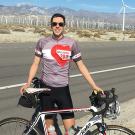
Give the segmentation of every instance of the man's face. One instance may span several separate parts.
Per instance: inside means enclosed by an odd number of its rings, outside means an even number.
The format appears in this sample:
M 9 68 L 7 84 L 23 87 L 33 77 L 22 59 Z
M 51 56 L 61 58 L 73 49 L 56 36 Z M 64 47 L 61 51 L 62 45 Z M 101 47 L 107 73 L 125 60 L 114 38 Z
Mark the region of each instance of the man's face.
M 59 17 L 54 17 L 56 18 L 53 18 L 51 25 L 51 27 L 55 36 L 57 37 L 61 37 L 63 34 L 64 28 L 64 24 L 65 26 L 63 18 Z

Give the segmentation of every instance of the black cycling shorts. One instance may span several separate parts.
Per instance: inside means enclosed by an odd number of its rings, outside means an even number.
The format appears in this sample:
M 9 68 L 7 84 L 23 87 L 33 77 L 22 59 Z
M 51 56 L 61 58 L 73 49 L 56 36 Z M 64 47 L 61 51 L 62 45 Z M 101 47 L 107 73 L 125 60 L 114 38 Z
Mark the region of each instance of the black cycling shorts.
M 60 109 L 66 109 L 73 108 L 73 105 L 70 93 L 69 86 L 61 87 L 52 87 L 44 85 L 44 87 L 47 87 L 51 89 L 51 91 L 49 92 L 46 93 L 48 94 L 43 93 L 42 92 L 39 96 L 41 104 L 41 110 L 44 111 L 52 110 L 56 110 L 56 104 L 59 110 Z M 60 113 L 60 114 L 62 118 L 63 119 L 67 119 L 74 118 L 74 113 L 72 112 L 68 112 L 70 113 Z M 44 118 L 48 119 L 52 119 L 53 117 L 53 115 L 51 114 L 49 114 Z

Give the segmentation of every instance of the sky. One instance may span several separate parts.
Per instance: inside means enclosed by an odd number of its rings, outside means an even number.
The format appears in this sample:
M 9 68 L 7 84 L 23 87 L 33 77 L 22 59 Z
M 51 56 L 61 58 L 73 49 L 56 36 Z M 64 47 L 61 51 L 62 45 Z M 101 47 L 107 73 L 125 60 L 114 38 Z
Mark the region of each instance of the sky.
M 59 7 L 65 7 L 70 8 L 76 10 L 80 10 L 80 9 L 92 11 L 103 12 L 119 12 L 122 6 L 122 1 L 120 0 L 0 0 L 0 5 L 6 5 L 10 6 L 10 5 L 27 4 L 34 5 L 46 8 L 54 7 L 58 6 Z M 129 6 L 135 8 L 135 0 L 124 0 L 125 3 Z M 126 12 L 135 12 L 135 10 L 131 9 L 126 9 Z

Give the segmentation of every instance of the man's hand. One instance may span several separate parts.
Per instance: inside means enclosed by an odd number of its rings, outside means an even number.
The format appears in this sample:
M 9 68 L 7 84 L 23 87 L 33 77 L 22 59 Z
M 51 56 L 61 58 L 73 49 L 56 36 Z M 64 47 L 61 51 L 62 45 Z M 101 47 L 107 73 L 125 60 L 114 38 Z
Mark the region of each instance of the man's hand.
M 23 94 L 28 87 L 30 87 L 30 85 L 31 84 L 27 83 L 25 85 L 20 88 L 20 92 L 22 96 Z
M 100 92 L 104 94 L 104 91 L 100 88 L 101 87 L 95 86 L 92 88 L 95 94 L 98 94 L 96 93 Z

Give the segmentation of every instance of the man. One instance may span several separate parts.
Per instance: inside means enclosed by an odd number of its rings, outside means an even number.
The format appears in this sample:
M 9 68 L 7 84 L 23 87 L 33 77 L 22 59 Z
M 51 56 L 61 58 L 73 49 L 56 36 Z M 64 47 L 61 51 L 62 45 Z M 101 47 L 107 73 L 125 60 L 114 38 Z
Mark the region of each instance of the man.
M 73 61 L 75 62 L 78 68 L 84 77 L 88 82 L 88 83 L 95 92 L 102 91 L 102 89 L 97 86 L 88 71 L 82 60 L 81 54 L 80 50 L 76 41 L 70 38 L 64 37 L 63 33 L 64 31 L 65 21 L 65 17 L 61 14 L 56 14 L 52 15 L 51 22 L 51 26 L 53 33 L 51 37 L 45 38 L 39 40 L 35 49 L 35 55 L 33 63 L 30 69 L 27 83 L 20 89 L 21 93 L 23 93 L 25 89 L 29 87 L 31 83 L 32 79 L 35 75 L 38 69 L 40 62 L 42 62 L 42 64 L 41 79 L 44 84 L 44 87 L 47 87 L 51 89 L 50 95 L 46 95 L 43 93 L 40 95 L 42 110 L 51 110 L 55 108 L 55 104 L 57 105 L 59 109 L 69 108 L 73 108 L 73 106 L 69 89 L 69 64 L 72 60 Z M 75 125 L 74 113 L 63 113 L 61 114 L 64 126 L 66 132 L 71 126 Z M 52 115 L 47 115 L 46 120 L 47 127 L 48 127 L 53 124 Z

